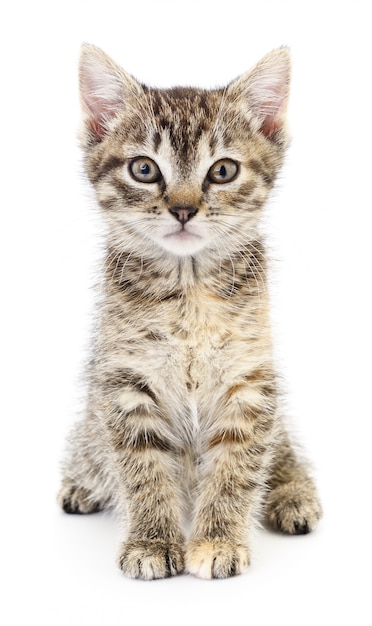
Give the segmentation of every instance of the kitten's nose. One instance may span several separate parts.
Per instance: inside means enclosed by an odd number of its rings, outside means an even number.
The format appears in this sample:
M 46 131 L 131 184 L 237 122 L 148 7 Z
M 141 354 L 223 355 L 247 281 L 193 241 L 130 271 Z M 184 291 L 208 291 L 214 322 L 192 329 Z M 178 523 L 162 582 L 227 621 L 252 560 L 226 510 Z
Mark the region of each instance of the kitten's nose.
M 197 207 L 191 206 L 172 206 L 169 210 L 179 222 L 183 225 L 187 222 L 193 217 L 195 216 L 198 211 Z

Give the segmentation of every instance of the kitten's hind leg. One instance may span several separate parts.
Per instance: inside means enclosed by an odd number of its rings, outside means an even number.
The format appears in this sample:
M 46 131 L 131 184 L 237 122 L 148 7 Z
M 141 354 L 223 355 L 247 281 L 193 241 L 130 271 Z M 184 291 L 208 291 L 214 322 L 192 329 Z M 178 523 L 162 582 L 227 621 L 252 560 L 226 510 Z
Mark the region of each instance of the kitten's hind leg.
M 112 501 L 113 477 L 108 477 L 104 471 L 104 450 L 101 439 L 96 442 L 95 431 L 92 427 L 91 420 L 86 419 L 76 426 L 69 440 L 67 459 L 64 465 L 62 484 L 57 497 L 58 503 L 65 512 L 71 514 L 88 514 L 100 511 L 108 507 Z
M 315 484 L 305 463 L 299 460 L 286 434 L 283 434 L 276 450 L 269 483 L 269 492 L 266 503 L 266 516 L 269 523 L 274 529 L 290 534 L 307 534 L 315 528 L 322 512 Z

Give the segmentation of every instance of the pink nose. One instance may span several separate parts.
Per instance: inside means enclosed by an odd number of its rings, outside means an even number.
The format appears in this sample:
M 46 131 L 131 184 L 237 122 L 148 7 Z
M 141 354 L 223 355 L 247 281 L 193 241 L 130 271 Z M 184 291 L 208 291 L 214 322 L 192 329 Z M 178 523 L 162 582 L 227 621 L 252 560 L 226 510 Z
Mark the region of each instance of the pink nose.
M 169 210 L 174 217 L 183 225 L 187 222 L 193 217 L 195 216 L 198 211 L 197 207 L 189 206 L 172 206 Z

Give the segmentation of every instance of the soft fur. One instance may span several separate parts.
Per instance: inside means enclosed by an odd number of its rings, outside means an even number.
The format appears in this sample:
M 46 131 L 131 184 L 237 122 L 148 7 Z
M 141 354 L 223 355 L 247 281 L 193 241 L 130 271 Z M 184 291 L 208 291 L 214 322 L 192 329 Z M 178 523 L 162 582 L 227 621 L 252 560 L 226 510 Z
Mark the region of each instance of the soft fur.
M 81 134 L 87 176 L 93 186 L 106 224 L 107 251 L 103 275 L 101 305 L 89 375 L 90 384 L 86 415 L 72 434 L 59 501 L 67 513 L 89 513 L 113 506 L 128 526 L 117 562 L 126 575 L 145 579 L 160 578 L 186 571 L 203 578 L 226 577 L 247 571 L 251 552 L 251 532 L 264 512 L 272 527 L 291 534 L 310 532 L 320 516 L 320 507 L 312 479 L 296 455 L 286 433 L 280 411 L 277 377 L 273 366 L 265 251 L 259 229 L 260 216 L 281 166 L 289 140 L 284 121 L 291 63 L 285 47 L 269 54 L 252 70 L 223 89 L 207 90 L 185 88 L 149 89 L 127 74 L 98 49 L 89 45 L 81 49 L 80 84 L 84 119 Z M 133 162 L 139 164 L 140 172 L 159 172 L 155 182 L 135 178 Z M 237 175 L 227 182 L 213 178 L 214 170 L 223 179 L 231 166 Z M 187 520 L 192 525 L 186 541 Z

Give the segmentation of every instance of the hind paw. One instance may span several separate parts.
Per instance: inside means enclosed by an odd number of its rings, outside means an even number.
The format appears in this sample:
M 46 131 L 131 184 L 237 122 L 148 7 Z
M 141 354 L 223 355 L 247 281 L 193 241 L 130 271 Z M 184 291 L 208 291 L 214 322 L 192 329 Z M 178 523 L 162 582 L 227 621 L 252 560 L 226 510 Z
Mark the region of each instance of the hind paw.
M 63 483 L 58 495 L 58 501 L 62 509 L 69 514 L 88 514 L 97 512 L 103 510 L 104 504 L 95 500 L 89 490 L 67 481 Z
M 321 516 L 321 506 L 312 481 L 301 482 L 293 481 L 288 483 L 282 484 L 272 490 L 269 494 L 266 507 L 267 518 L 271 526 L 275 529 L 290 534 L 307 534 L 313 530 Z

